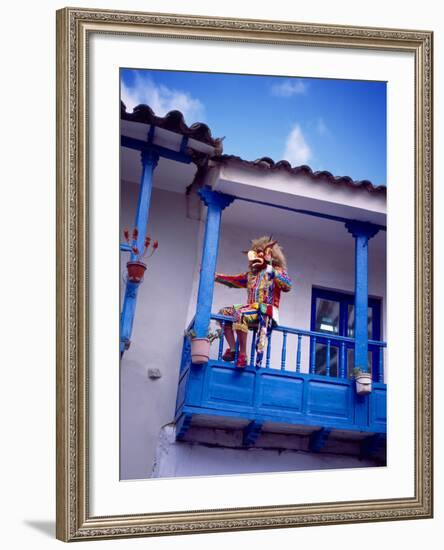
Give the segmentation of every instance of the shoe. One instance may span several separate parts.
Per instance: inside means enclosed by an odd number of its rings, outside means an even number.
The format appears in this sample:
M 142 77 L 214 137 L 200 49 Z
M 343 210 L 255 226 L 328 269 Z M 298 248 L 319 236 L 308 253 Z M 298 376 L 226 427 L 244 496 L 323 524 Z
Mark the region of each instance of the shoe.
M 239 354 L 235 366 L 239 368 L 243 368 L 247 366 L 247 359 L 245 354 Z
M 222 357 L 223 362 L 224 361 L 231 362 L 234 360 L 235 355 L 235 351 L 230 349 L 231 348 L 227 348 Z

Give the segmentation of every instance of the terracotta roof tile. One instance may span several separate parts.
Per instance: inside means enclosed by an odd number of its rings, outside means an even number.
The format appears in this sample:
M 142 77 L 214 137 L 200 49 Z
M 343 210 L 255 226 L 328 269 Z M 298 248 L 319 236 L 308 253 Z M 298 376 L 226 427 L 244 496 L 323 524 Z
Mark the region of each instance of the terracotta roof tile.
M 177 110 L 170 111 L 163 117 L 156 116 L 152 109 L 147 105 L 139 105 L 135 107 L 132 113 L 127 113 L 125 104 L 121 101 L 121 119 L 153 125 L 187 136 L 216 148 L 216 154 L 210 160 L 223 163 L 234 161 L 247 166 L 252 166 L 258 169 L 274 171 L 283 170 L 295 175 L 302 174 L 306 175 L 314 182 L 324 182 L 332 185 L 343 186 L 366 190 L 370 192 L 386 193 L 386 185 L 375 186 L 370 180 L 354 180 L 347 176 L 333 176 L 329 171 L 313 171 L 308 165 L 293 166 L 286 160 L 275 161 L 269 157 L 263 157 L 253 161 L 246 160 L 236 155 L 221 154 L 223 150 L 222 143 L 224 138 L 213 138 L 210 128 L 205 123 L 195 123 L 190 126 L 186 124 L 183 114 Z
M 121 119 L 131 121 L 152 125 L 181 134 L 216 148 L 219 154 L 222 152 L 222 139 L 218 138 L 213 138 L 210 128 L 204 123 L 195 123 L 190 126 L 187 125 L 181 112 L 177 110 L 170 111 L 163 117 L 158 117 L 148 105 L 139 105 L 135 107 L 132 113 L 127 113 L 125 104 L 121 101 Z
M 370 180 L 354 180 L 350 177 L 346 176 L 334 176 L 328 171 L 314 171 L 307 165 L 293 166 L 286 160 L 281 160 L 277 162 L 267 156 L 253 161 L 249 161 L 235 155 L 222 154 L 212 157 L 213 161 L 224 163 L 235 161 L 247 166 L 252 166 L 258 169 L 264 170 L 275 171 L 284 170 L 295 175 L 303 174 L 307 176 L 314 182 L 325 182 L 332 185 L 345 186 L 360 189 L 364 189 L 370 192 L 374 192 L 386 194 L 386 185 L 375 186 Z

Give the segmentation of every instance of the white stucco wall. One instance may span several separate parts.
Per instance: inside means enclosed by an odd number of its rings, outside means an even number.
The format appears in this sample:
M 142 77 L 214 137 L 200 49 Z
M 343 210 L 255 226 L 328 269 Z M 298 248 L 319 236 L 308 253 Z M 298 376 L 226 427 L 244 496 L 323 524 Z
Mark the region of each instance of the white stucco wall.
M 226 441 L 224 447 L 217 447 L 200 443 L 176 442 L 175 437 L 175 431 L 173 426 L 167 426 L 161 429 L 153 469 L 152 477 L 158 478 L 236 474 L 302 471 L 341 468 L 354 468 L 375 467 L 382 463 L 375 459 L 361 459 L 356 456 L 347 456 L 337 451 L 338 444 L 330 452 L 314 453 L 301 449 L 279 449 L 278 445 L 274 448 L 253 448 L 244 449 L 230 445 L 230 436 L 220 430 L 212 430 L 220 444 Z M 298 435 L 292 437 L 298 440 Z
M 185 198 L 182 194 L 154 189 L 150 213 L 149 234 L 160 241 L 159 250 L 149 263 L 144 282 L 140 288 L 131 346 L 121 361 L 121 479 L 145 478 L 150 476 L 162 427 L 173 420 L 183 332 L 187 322 L 194 313 L 198 282 L 203 222 L 186 218 Z M 226 223 L 223 216 L 217 271 L 234 274 L 246 269 L 246 257 L 240 252 L 248 247 L 250 239 L 272 232 L 286 251 L 288 263 L 288 271 L 294 282 L 294 288 L 289 294 L 282 294 L 280 314 L 281 324 L 310 330 L 310 316 L 312 285 L 353 293 L 354 285 L 354 240 L 341 224 L 331 222 L 319 224 L 320 229 L 298 239 L 297 225 L 304 223 L 304 216 L 296 215 L 288 234 L 273 232 L 273 216 L 279 216 L 279 211 L 273 210 L 269 219 L 253 219 L 243 226 Z M 369 294 L 383 298 L 383 332 L 385 328 L 385 243 L 376 243 L 376 239 L 385 240 L 385 233 L 381 232 L 370 243 L 369 268 Z M 216 285 L 213 304 L 213 313 L 224 305 L 245 302 L 246 291 Z M 137 195 L 137 185 L 126 184 L 122 196 L 122 226 L 132 226 Z M 296 365 L 296 337 L 288 336 L 287 365 L 294 369 Z M 281 335 L 276 332 L 273 341 L 272 366 L 280 367 Z M 237 473 L 239 461 L 224 459 L 224 473 Z M 308 343 L 303 338 L 302 371 L 308 371 Z M 327 226 L 329 231 L 342 231 L 340 238 L 326 242 L 322 239 Z M 159 380 L 148 379 L 148 368 L 159 368 L 163 375 Z M 265 457 L 259 461 L 264 471 L 274 471 L 273 459 L 267 469 Z M 123 280 L 127 255 L 122 253 L 122 296 L 124 289 Z M 217 353 L 218 341 L 212 347 L 212 354 Z M 349 457 L 342 464 L 350 464 Z
M 330 242 L 323 241 L 321 232 L 309 239 L 300 239 L 296 236 L 273 232 L 273 238 L 277 239 L 284 249 L 288 264 L 287 270 L 293 281 L 293 287 L 290 293 L 281 293 L 280 325 L 310 330 L 310 322 L 312 291 L 313 286 L 354 293 L 354 239 L 340 223 L 328 222 L 327 226 L 330 230 L 344 233 L 341 242 L 335 245 Z M 247 266 L 246 256 L 240 252 L 249 246 L 250 239 L 259 237 L 265 232 L 255 225 L 251 228 L 223 224 L 222 227 L 217 270 L 227 274 L 235 274 L 246 270 Z M 385 331 L 385 297 L 386 289 L 385 246 L 374 247 L 375 241 L 370 240 L 369 245 L 369 295 L 383 299 L 383 314 L 382 326 Z M 232 289 L 216 283 L 213 304 L 213 312 L 217 312 L 221 306 L 237 303 L 245 303 L 246 291 L 242 289 Z M 289 370 L 296 370 L 296 356 L 297 336 L 287 335 L 287 364 Z M 282 333 L 274 333 L 273 338 L 271 367 L 280 368 Z M 309 338 L 302 338 L 301 372 L 309 372 Z M 304 216 L 294 214 L 298 223 L 304 223 Z M 385 240 L 385 232 L 380 232 L 375 238 Z M 213 344 L 212 353 L 216 353 L 217 344 Z M 272 224 L 268 222 L 266 228 L 272 230 Z M 273 210 L 274 214 L 279 216 L 279 211 Z M 297 234 L 297 227 L 292 230 Z
M 121 461 L 120 475 L 122 479 L 141 478 L 149 477 L 160 427 L 170 421 L 174 414 L 179 365 L 184 327 L 196 261 L 195 252 L 199 222 L 185 218 L 185 195 L 153 189 L 149 223 L 149 234 L 159 241 L 159 249 L 149 261 L 144 281 L 140 286 L 130 349 L 126 351 L 121 362 Z M 138 185 L 125 183 L 121 201 L 121 227 L 132 228 L 137 200 Z M 121 253 L 121 297 L 124 293 L 124 281 L 128 253 Z M 148 378 L 148 368 L 159 368 L 163 377 L 153 380 Z

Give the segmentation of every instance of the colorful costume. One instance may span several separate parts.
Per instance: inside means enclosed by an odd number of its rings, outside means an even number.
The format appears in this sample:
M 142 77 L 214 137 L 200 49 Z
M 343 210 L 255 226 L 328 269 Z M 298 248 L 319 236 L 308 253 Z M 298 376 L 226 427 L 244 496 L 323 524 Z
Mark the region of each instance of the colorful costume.
M 256 367 L 261 366 L 265 344 L 273 325 L 279 323 L 279 308 L 281 292 L 289 292 L 293 283 L 284 269 L 285 263 L 285 259 L 279 246 L 275 243 L 266 250 L 271 250 L 271 258 L 268 264 L 262 258 L 261 269 L 250 269 L 250 271 L 234 275 L 216 274 L 215 281 L 232 288 L 247 288 L 247 304 L 237 304 L 225 307 L 220 310 L 221 315 L 232 317 L 234 330 L 247 333 L 250 328 L 257 329 L 256 352 Z M 253 249 L 261 249 L 256 243 L 260 242 L 262 247 L 264 241 L 270 245 L 271 239 L 263 238 L 253 242 Z M 274 265 L 280 262 L 284 265 Z M 255 253 L 251 257 L 258 257 Z

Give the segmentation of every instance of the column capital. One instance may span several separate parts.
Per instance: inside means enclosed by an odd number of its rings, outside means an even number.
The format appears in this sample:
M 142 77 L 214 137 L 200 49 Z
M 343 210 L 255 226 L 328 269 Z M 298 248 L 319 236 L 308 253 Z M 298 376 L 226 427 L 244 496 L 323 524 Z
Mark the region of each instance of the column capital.
M 159 158 L 159 157 L 158 153 L 149 148 L 145 149 L 141 149 L 141 158 L 142 164 L 151 164 L 154 169 L 157 165 Z
M 355 220 L 350 220 L 345 223 L 346 229 L 355 237 L 366 237 L 368 241 L 377 234 L 380 229 L 378 226 L 369 222 L 363 222 Z
M 219 209 L 222 210 L 229 206 L 234 200 L 236 198 L 230 195 L 219 192 L 213 191 L 210 186 L 205 186 L 198 190 L 199 196 L 206 206 L 214 206 Z

